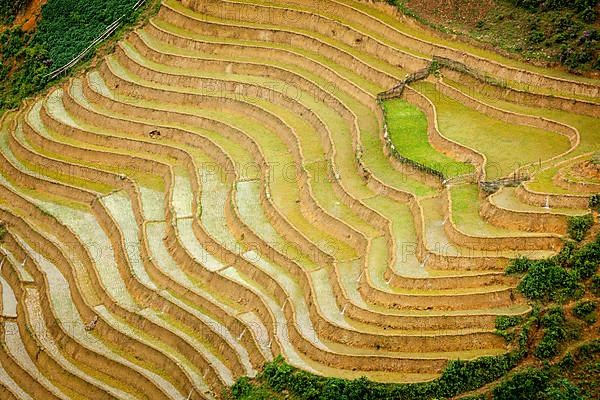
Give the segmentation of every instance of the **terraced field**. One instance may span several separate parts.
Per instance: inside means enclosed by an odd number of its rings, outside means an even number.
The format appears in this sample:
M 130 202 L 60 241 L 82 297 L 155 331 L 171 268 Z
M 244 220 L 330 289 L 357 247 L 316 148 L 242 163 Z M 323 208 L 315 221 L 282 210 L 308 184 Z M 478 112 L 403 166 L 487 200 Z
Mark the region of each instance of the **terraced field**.
M 0 397 L 10 399 L 214 399 L 240 376 L 254 376 L 264 363 L 281 354 L 290 364 L 317 374 L 346 378 L 366 377 L 380 382 L 418 382 L 435 378 L 450 360 L 506 353 L 505 340 L 493 332 L 496 316 L 528 314 L 530 308 L 515 290 L 517 280 L 502 273 L 510 260 L 522 255 L 534 258 L 548 257 L 561 249 L 569 217 L 588 213 L 589 196 L 600 191 L 600 178 L 592 158 L 600 148 L 600 83 L 549 70 L 534 69 L 435 37 L 395 17 L 391 8 L 350 0 L 246 0 L 224 1 L 164 0 L 158 16 L 126 38 L 95 68 L 2 118 L 0 137 L 0 218 L 6 230 L 1 243 Z M 433 72 L 404 85 L 406 75 L 424 71 Z M 503 87 L 481 78 L 482 74 L 505 81 Z

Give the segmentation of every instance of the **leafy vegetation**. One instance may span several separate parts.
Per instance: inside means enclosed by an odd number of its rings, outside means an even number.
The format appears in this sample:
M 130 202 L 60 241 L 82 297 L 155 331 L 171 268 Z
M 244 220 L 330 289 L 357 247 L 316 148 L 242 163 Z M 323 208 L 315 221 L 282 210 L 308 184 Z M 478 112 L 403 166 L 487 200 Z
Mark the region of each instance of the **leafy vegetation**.
M 9 24 L 13 21 L 15 16 L 25 8 L 32 0 L 0 0 L 0 24 Z
M 34 32 L 24 32 L 20 26 L 10 27 L 0 34 L 0 112 L 17 107 L 23 99 L 44 89 L 49 83 L 46 75 L 51 71 L 64 65 L 81 52 L 114 21 L 123 14 L 127 15 L 126 24 L 135 21 L 139 15 L 139 11 L 135 13 L 131 12 L 136 0 L 50 0 L 42 7 L 42 17 Z M 1 6 L 7 1 L 12 4 L 13 0 L 0 0 L 0 9 L 13 14 L 13 8 Z M 25 4 L 25 0 L 19 0 L 14 4 Z M 23 7 L 13 5 L 10 7 Z
M 516 326 L 521 322 L 522 322 L 522 317 L 518 316 L 498 316 L 496 319 L 496 329 L 502 330 L 506 330 Z
M 589 324 L 592 324 L 596 322 L 596 316 L 597 302 L 592 300 L 583 300 L 578 302 L 575 306 L 572 311 L 573 315 Z
M 600 212 L 600 194 L 595 194 L 590 197 L 589 204 L 590 209 L 591 209 L 596 212 Z
M 532 300 L 553 301 L 560 301 L 579 297 L 582 293 L 583 287 L 581 281 L 589 279 L 596 274 L 600 260 L 600 236 L 597 236 L 594 241 L 578 248 L 571 242 L 566 244 L 563 250 L 557 255 L 545 260 L 529 260 L 525 258 L 520 258 L 513 261 L 507 269 L 507 274 L 526 274 L 518 286 L 518 290 L 528 298 Z
M 573 400 L 584 399 L 581 394 L 581 390 L 566 379 L 553 379 L 546 369 L 539 369 L 529 368 L 512 375 L 511 377 L 494 388 L 493 392 L 494 400 L 557 400 L 561 399 L 568 400 Z
M 549 359 L 558 355 L 562 345 L 567 339 L 577 337 L 578 333 L 578 329 L 574 326 L 568 324 L 562 307 L 555 306 L 546 311 L 540 320 L 540 324 L 543 328 L 543 336 L 534 352 L 535 356 L 541 359 Z
M 48 50 L 48 54 L 55 68 L 64 65 L 83 50 L 113 22 L 124 14 L 134 18 L 130 11 L 137 0 L 89 0 L 84 2 L 80 0 L 51 0 L 42 8 L 42 17 L 33 40 L 33 44 L 41 45 Z
M 568 353 L 559 361 L 553 364 L 546 363 L 542 368 L 534 368 L 530 367 L 516 372 L 509 376 L 492 390 L 494 400 L 573 400 L 596 399 L 598 394 L 598 387 L 600 383 L 600 370 L 599 366 L 600 354 L 600 340 L 596 339 L 577 347 L 573 353 Z
M 518 290 L 528 298 L 534 300 L 557 300 L 563 297 L 573 297 L 579 286 L 575 275 L 572 271 L 565 268 L 553 260 L 543 260 L 539 261 L 530 261 L 526 276 L 521 281 L 518 286 Z
M 498 316 L 496 319 L 496 323 L 495 325 L 497 334 L 505 338 L 507 342 L 513 342 L 515 335 L 515 327 L 519 325 L 523 320 L 523 318 L 519 316 Z
M 600 297 L 600 275 L 595 275 L 591 280 L 590 289 L 592 294 L 597 297 Z
M 462 361 L 458 360 L 450 362 L 441 377 L 431 382 L 412 384 L 384 384 L 372 382 L 364 378 L 353 380 L 320 377 L 297 369 L 285 363 L 281 356 L 265 366 L 259 378 L 254 382 L 244 378 L 240 379 L 226 394 L 226 398 L 247 400 L 274 399 L 273 393 L 285 393 L 302 400 L 357 400 L 374 399 L 383 400 L 390 399 L 421 400 L 450 397 L 466 391 L 474 389 L 501 377 L 514 367 L 520 358 L 519 352 L 491 357 L 484 357 L 471 361 Z
M 593 216 L 590 214 L 582 216 L 571 216 L 568 221 L 568 232 L 572 239 L 579 241 L 583 240 L 588 230 L 590 229 L 594 222 Z

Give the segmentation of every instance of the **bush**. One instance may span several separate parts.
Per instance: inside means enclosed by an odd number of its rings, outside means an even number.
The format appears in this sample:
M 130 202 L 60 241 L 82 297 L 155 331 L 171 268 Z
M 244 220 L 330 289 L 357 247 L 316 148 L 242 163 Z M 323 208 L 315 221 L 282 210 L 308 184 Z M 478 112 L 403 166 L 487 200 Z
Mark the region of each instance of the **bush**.
M 519 274 L 527 272 L 533 263 L 533 261 L 525 257 L 521 256 L 511 261 L 506 270 L 506 274 Z
M 545 40 L 545 36 L 544 33 L 537 30 L 532 30 L 530 33 L 528 38 L 529 42 L 536 44 L 539 43 L 543 42 Z
M 566 321 L 563 309 L 559 307 L 556 307 L 551 309 L 542 317 L 541 322 L 542 327 L 544 327 L 544 334 L 535 351 L 536 357 L 543 359 L 548 359 L 556 356 L 559 352 L 561 343 L 567 338 Z
M 597 297 L 600 297 L 600 275 L 596 275 L 591 279 L 590 288 L 590 289 L 593 295 Z
M 273 394 L 266 388 L 259 386 L 253 385 L 248 377 L 241 377 L 233 386 L 224 392 L 223 398 L 228 399 L 260 400 L 273 400 Z
M 573 253 L 567 262 L 567 265 L 572 268 L 577 277 L 582 280 L 588 279 L 595 275 L 600 263 L 600 235 L 597 236 L 593 242 L 587 244 L 574 252 Z
M 0 112 L 18 107 L 23 99 L 41 91 L 48 83 L 44 76 L 53 70 L 66 64 L 83 50 L 113 22 L 123 15 L 128 15 L 124 22 L 132 21 L 139 14 L 130 12 L 137 0 L 50 0 L 42 7 L 42 17 L 39 21 L 35 32 L 31 34 L 22 31 L 20 27 L 7 29 L 0 33 L 0 81 Z M 13 7 L 21 7 L 31 0 L 0 0 L 0 20 L 5 13 L 13 13 Z M 88 57 L 93 56 L 92 51 Z
M 571 297 L 575 295 L 576 291 L 579 287 L 575 274 L 567 270 L 552 260 L 532 261 L 527 274 L 521 281 L 518 286 L 518 290 L 529 299 L 536 300 L 559 300 L 565 297 Z
M 82 51 L 114 21 L 121 16 L 130 12 L 137 0 L 89 0 L 85 1 L 77 0 L 51 0 L 42 8 L 42 17 L 38 25 L 34 43 L 42 45 L 48 50 L 54 65 L 61 66 L 65 64 Z
M 501 330 L 506 330 L 516 326 L 520 323 L 522 322 L 522 318 L 517 316 L 498 316 L 495 323 L 496 329 Z
M 586 233 L 590 229 L 594 222 L 592 214 L 588 214 L 583 216 L 573 216 L 569 217 L 568 222 L 568 232 L 573 240 L 580 241 L 584 238 Z
M 434 381 L 414 384 L 383 384 L 370 381 L 365 378 L 350 380 L 321 377 L 296 369 L 285 363 L 281 357 L 277 357 L 273 362 L 267 363 L 259 379 L 274 391 L 280 393 L 285 391 L 301 399 L 320 400 L 336 400 L 340 399 L 349 400 L 390 400 L 394 399 L 413 400 L 428 400 L 451 397 L 480 387 L 501 377 L 514 367 L 520 359 L 519 355 L 509 353 L 504 355 L 483 357 L 469 361 L 456 360 L 450 361 L 441 376 Z M 242 397 L 233 397 L 240 400 L 248 391 L 248 382 L 246 381 L 234 386 L 237 393 Z
M 541 399 L 541 388 L 545 387 L 549 379 L 548 375 L 544 371 L 530 368 L 514 374 L 508 379 L 496 386 L 492 391 L 494 400 L 532 400 Z
M 592 8 L 591 7 L 587 7 L 586 9 L 582 11 L 579 15 L 579 18 L 583 21 L 587 23 L 592 23 L 596 21 L 597 15 L 596 11 Z
M 592 324 L 596 322 L 596 316 L 595 312 L 597 308 L 597 302 L 590 300 L 583 300 L 578 302 L 575 306 L 572 311 L 573 315 L 589 324 Z
M 555 380 L 551 383 L 547 389 L 543 393 L 544 399 L 553 400 L 583 400 L 585 399 L 582 394 L 580 389 L 568 380 L 563 378 Z
M 589 208 L 597 212 L 600 212 L 600 194 L 595 194 L 591 196 L 589 202 Z
M 13 17 L 26 8 L 26 6 L 33 0 L 0 0 L 0 23 L 7 23 L 12 21 Z

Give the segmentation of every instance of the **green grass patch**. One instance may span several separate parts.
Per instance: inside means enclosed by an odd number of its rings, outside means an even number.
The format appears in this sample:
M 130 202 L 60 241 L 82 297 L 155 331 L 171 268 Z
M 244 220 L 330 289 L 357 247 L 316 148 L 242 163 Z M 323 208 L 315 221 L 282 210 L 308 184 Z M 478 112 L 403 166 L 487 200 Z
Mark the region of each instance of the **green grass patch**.
M 425 114 L 416 106 L 402 99 L 394 99 L 383 102 L 390 138 L 399 153 L 404 157 L 440 172 L 446 177 L 451 177 L 470 173 L 474 171 L 474 167 L 470 164 L 461 163 L 439 152 L 430 145 L 428 138 L 428 126 Z
M 568 139 L 560 134 L 526 126 L 512 124 L 489 117 L 450 98 L 438 92 L 433 84 L 426 82 L 419 82 L 413 85 L 418 91 L 425 95 L 433 102 L 437 109 L 439 126 L 442 133 L 449 138 L 483 153 L 488 159 L 486 167 L 487 179 L 492 180 L 508 175 L 521 166 L 547 159 L 557 155 L 568 149 L 570 145 Z

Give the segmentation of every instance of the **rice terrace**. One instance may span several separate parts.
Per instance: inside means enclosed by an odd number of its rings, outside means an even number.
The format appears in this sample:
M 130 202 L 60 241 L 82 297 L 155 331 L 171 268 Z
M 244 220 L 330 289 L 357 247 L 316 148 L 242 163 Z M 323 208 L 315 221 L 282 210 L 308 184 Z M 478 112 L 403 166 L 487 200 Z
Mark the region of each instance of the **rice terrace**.
M 579 400 L 600 398 L 600 323 L 596 318 L 600 287 L 600 59 L 600 2 L 581 0 L 553 9 L 552 1 L 493 0 L 477 2 L 492 16 L 497 7 L 510 7 L 511 18 L 539 18 L 525 42 L 547 55 L 544 63 L 469 36 L 467 31 L 484 30 L 497 39 L 491 17 L 477 16 L 463 31 L 439 28 L 448 22 L 433 18 L 430 4 L 449 2 L 349 0 L 82 0 L 0 1 L 0 92 L 0 400 L 74 399 L 241 399 L 430 400 L 434 399 Z M 549 21 L 559 21 L 563 12 L 574 16 L 560 54 Z

